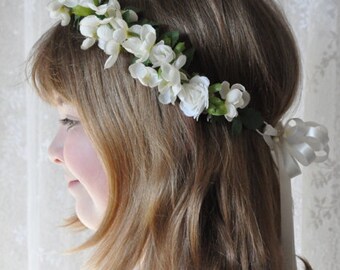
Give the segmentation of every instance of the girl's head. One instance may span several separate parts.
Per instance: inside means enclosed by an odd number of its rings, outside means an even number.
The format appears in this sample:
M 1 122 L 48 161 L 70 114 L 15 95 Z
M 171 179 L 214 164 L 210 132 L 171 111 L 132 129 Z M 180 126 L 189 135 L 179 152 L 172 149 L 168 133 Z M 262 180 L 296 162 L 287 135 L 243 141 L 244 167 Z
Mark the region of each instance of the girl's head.
M 260 135 L 253 131 L 245 130 L 238 136 L 231 136 L 228 121 L 208 123 L 203 116 L 197 121 L 184 115 L 178 105 L 165 105 L 158 103 L 158 90 L 145 87 L 131 77 L 128 68 L 132 60 L 130 55 L 122 52 L 114 66 L 106 71 L 103 67 L 108 56 L 95 46 L 85 51 L 79 49 L 84 39 L 72 22 L 66 27 L 56 26 L 49 30 L 36 45 L 32 59 L 32 76 L 38 93 L 45 101 L 57 106 L 62 118 L 67 116 L 78 123 L 69 129 L 62 126 L 50 148 L 50 158 L 64 166 L 68 180 L 79 180 L 71 183 L 70 190 L 76 198 L 76 213 L 82 224 L 97 231 L 84 246 L 97 245 L 98 251 L 93 258 L 93 264 L 104 269 L 131 269 L 142 259 L 144 269 L 282 269 L 280 232 L 279 189 L 275 167 L 268 148 Z M 267 0 L 236 0 L 140 1 L 120 1 L 121 7 L 132 6 L 143 10 L 143 17 L 159 23 L 166 30 L 178 30 L 196 50 L 194 58 L 189 71 L 207 76 L 212 83 L 227 80 L 231 83 L 242 83 L 253 98 L 249 106 L 259 111 L 267 122 L 275 125 L 290 106 L 296 94 L 299 77 L 299 62 L 295 43 L 286 21 L 274 2 Z

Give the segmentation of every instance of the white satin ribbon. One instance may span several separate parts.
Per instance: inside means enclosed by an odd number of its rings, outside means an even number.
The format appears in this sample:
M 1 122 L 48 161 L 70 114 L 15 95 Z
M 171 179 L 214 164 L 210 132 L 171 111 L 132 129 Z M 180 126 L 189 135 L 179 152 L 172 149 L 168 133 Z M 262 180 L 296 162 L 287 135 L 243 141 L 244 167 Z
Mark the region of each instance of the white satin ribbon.
M 328 141 L 329 141 L 327 129 L 323 126 L 319 125 L 314 122 L 305 122 L 298 118 L 294 118 L 289 120 L 288 120 L 284 127 L 280 124 L 277 128 L 273 128 L 271 125 L 267 124 L 262 134 L 266 142 L 273 151 L 278 155 L 282 156 L 284 164 L 284 169 L 289 177 L 292 178 L 300 174 L 301 172 L 298 162 L 306 167 L 313 162 L 323 162 L 328 158 L 329 150 Z
M 284 256 L 284 269 L 291 270 L 296 269 L 296 259 L 294 239 L 293 204 L 290 179 L 300 174 L 301 170 L 299 164 L 307 166 L 314 162 L 323 162 L 328 158 L 329 150 L 328 141 L 329 141 L 327 128 L 314 122 L 305 122 L 298 118 L 288 119 L 284 127 L 281 123 L 275 128 L 265 122 L 266 125 L 263 132 L 258 131 L 263 137 L 270 148 L 275 154 L 276 163 L 279 169 L 281 208 L 281 233 L 282 245 Z

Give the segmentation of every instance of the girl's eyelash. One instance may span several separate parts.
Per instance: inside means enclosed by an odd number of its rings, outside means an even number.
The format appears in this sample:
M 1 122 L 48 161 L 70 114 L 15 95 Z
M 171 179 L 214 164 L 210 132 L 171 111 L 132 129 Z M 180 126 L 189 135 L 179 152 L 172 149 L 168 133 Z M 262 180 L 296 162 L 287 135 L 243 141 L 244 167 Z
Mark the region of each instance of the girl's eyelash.
M 63 118 L 65 119 L 61 119 L 60 122 L 62 125 L 67 126 L 67 129 L 69 129 L 79 123 L 79 121 L 68 119 L 70 118 Z

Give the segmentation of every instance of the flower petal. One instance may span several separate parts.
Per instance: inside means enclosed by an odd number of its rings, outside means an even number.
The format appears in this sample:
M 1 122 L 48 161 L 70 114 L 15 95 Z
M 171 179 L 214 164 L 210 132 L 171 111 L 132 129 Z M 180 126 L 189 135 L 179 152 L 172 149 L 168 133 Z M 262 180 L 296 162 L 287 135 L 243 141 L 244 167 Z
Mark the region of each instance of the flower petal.
M 164 91 L 162 93 L 161 91 L 158 97 L 159 102 L 163 104 L 174 104 L 177 98 L 177 97 L 174 93 L 172 87 L 168 87 L 162 90 Z
M 243 85 L 239 84 L 234 84 L 233 86 L 232 84 L 231 90 L 234 89 L 238 89 L 242 91 L 240 92 L 242 92 L 246 91 L 245 87 Z
M 118 53 L 117 55 L 111 55 L 107 60 L 105 63 L 104 68 L 105 69 L 111 68 L 115 63 L 118 57 Z
M 135 63 L 131 65 L 130 64 L 129 69 L 130 73 L 132 77 L 136 79 L 145 77 L 147 73 L 145 66 L 141 63 Z
M 187 58 L 185 55 L 180 55 L 173 64 L 178 70 L 180 69 L 185 65 Z
M 89 15 L 91 16 L 86 17 L 81 20 L 79 24 L 80 26 L 80 31 L 82 35 L 86 37 L 90 37 L 94 38 L 97 31 L 97 29 L 100 24 L 100 19 L 93 15 Z
M 107 41 L 105 48 L 105 50 L 104 50 L 106 54 L 111 55 L 119 54 L 120 46 L 120 44 L 116 43 L 116 42 L 112 40 L 108 42 Z
M 139 50 L 139 48 L 141 45 L 141 40 L 139 39 L 140 38 L 132 37 L 123 42 L 122 45 L 124 48 L 126 50 L 131 53 L 135 55 Z
M 244 102 L 242 106 L 239 107 L 242 108 L 242 109 L 246 107 L 249 103 L 251 99 L 250 94 L 246 91 L 244 91 L 242 97 Z
M 131 26 L 129 30 L 130 32 L 140 35 L 142 28 L 142 26 L 140 25 L 136 25 L 138 24 Z
M 158 86 L 161 80 L 158 75 L 157 71 L 151 68 L 148 68 L 153 70 L 152 72 L 150 69 L 149 73 L 148 86 L 152 88 Z
M 63 5 L 60 3 L 56 1 L 52 1 L 54 2 L 50 2 L 47 7 L 48 10 L 51 11 L 56 11 L 60 9 Z
M 230 91 L 230 86 L 229 82 L 225 81 L 223 82 L 222 83 L 222 88 L 220 92 L 220 95 L 222 99 L 226 100 L 227 93 Z
M 70 22 L 71 19 L 70 14 L 66 13 L 61 13 L 60 15 L 61 21 L 61 25 L 63 26 L 67 26 Z
M 161 74 L 162 78 L 168 82 L 171 82 L 172 85 L 175 85 L 180 84 L 180 72 L 173 66 L 167 63 L 166 63 L 161 66 Z
M 114 40 L 118 43 L 122 44 L 126 39 L 127 38 L 127 34 L 125 30 L 123 29 L 118 29 L 113 32 L 113 40 Z
M 82 50 L 86 50 L 95 44 L 96 40 L 92 38 L 86 38 L 83 42 L 81 46 L 81 48 Z
M 78 0 L 59 0 L 59 2 L 65 6 L 70 7 L 68 8 L 73 8 L 78 5 Z
M 225 114 L 225 118 L 230 122 L 237 116 L 238 116 L 238 113 L 236 108 L 232 104 L 228 104 L 227 109 L 228 113 L 227 111 L 227 114 Z
M 113 37 L 113 29 L 107 25 L 100 25 L 97 30 L 97 34 L 99 38 L 100 39 L 101 39 L 107 42 L 108 41 L 112 39 Z
M 228 103 L 234 104 L 237 104 L 242 98 L 242 92 L 238 89 L 233 89 L 231 90 L 227 93 L 226 100 Z

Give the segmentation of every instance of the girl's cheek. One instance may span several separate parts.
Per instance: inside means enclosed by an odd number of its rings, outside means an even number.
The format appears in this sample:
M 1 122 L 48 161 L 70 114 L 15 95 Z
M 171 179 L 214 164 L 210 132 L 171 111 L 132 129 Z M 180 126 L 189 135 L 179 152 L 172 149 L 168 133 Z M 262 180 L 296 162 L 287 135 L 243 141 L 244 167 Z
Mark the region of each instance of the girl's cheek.
M 90 141 L 85 134 L 85 133 L 80 130 L 70 130 L 67 138 L 65 141 L 64 152 L 65 164 L 74 176 L 80 178 L 89 179 L 93 179 L 101 168 L 99 160 L 95 151 Z

